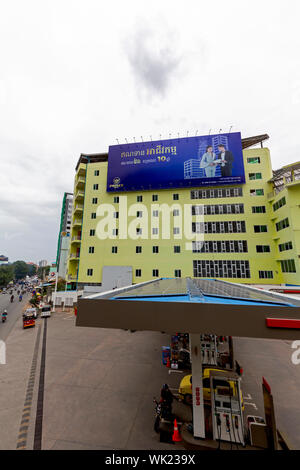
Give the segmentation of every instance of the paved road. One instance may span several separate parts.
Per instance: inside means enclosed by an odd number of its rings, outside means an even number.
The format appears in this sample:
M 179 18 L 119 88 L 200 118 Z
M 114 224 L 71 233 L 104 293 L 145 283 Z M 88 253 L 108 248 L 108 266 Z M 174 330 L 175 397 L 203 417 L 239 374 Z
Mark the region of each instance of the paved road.
M 6 322 L 2 324 L 2 320 L 0 318 L 0 340 L 6 340 L 16 322 L 16 321 L 20 321 L 22 311 L 27 301 L 29 300 L 30 296 L 29 294 L 24 294 L 22 302 L 19 302 L 17 295 L 15 293 L 15 299 L 13 303 L 10 302 L 10 294 L 0 294 L 0 316 L 5 308 L 8 313 Z
M 168 374 L 168 370 L 161 363 L 161 345 L 169 345 L 170 337 L 159 333 L 143 332 L 131 333 L 127 331 L 76 327 L 73 312 L 55 312 L 48 321 L 47 327 L 42 442 L 42 449 L 174 449 L 172 445 L 161 443 L 153 430 L 154 411 L 153 396 L 158 396 L 162 384 L 166 382 L 174 389 L 178 388 L 182 375 L 176 373 Z M 19 435 L 24 425 L 22 419 L 24 412 L 29 423 L 26 449 L 32 449 L 36 423 L 37 399 L 40 383 L 40 365 L 42 353 L 44 321 L 39 319 L 35 328 L 23 331 L 20 316 L 22 305 L 18 302 L 9 306 L 11 318 L 5 325 L 0 324 L 0 335 L 9 334 L 6 328 L 15 326 L 7 339 L 7 365 L 0 369 L 0 385 L 3 392 L 0 396 L 0 449 L 14 449 Z M 257 340 L 234 338 L 236 358 L 244 368 L 245 373 L 242 384 L 247 414 L 263 415 L 261 380 L 263 375 L 271 385 L 275 403 L 277 425 L 288 437 L 294 449 L 300 449 L 300 408 L 299 404 L 300 366 L 291 364 L 291 343 L 284 341 Z M 32 365 L 36 340 L 41 326 L 36 372 L 32 374 Z M 9 297 L 0 296 L 0 307 L 9 301 Z M 30 417 L 27 402 L 32 395 Z M 34 375 L 34 382 L 32 386 L 28 382 Z M 28 393 L 28 385 L 33 389 Z

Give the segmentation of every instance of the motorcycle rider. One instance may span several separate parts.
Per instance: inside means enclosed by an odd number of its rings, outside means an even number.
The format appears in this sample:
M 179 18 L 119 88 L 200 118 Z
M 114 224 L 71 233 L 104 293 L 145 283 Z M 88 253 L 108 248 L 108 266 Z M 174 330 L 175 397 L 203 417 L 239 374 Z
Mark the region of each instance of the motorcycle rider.
M 14 300 L 14 295 L 12 293 L 10 300 L 12 303 Z
M 2 322 L 5 322 L 7 317 L 7 310 L 5 309 L 2 314 Z
M 22 299 L 22 294 L 20 294 L 19 296 L 19 300 L 21 303 Z

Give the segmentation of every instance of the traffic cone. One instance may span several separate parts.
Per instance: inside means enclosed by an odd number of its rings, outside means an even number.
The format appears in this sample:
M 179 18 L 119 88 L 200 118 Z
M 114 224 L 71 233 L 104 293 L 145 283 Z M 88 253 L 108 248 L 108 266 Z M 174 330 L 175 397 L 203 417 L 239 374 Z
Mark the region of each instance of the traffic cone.
M 171 367 L 170 359 L 169 357 L 167 358 L 166 367 L 169 368 Z
M 174 420 L 174 431 L 172 437 L 172 441 L 175 442 L 181 442 L 182 440 L 182 439 L 179 432 L 176 417 Z

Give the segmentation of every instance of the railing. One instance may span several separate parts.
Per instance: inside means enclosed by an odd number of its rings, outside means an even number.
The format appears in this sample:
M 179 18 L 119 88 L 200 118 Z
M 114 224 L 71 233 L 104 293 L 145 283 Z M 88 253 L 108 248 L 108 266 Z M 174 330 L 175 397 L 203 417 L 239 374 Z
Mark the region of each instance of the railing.
M 73 223 L 73 225 L 81 225 L 82 224 L 82 220 L 80 219 L 75 219 Z
M 76 210 L 83 210 L 83 205 L 81 204 L 79 204 L 74 207 L 74 212 L 76 212 Z
M 77 280 L 77 276 L 69 275 L 68 278 L 68 280 L 72 280 L 76 281 Z
M 81 177 L 78 177 L 76 182 L 76 186 L 80 183 L 86 184 L 85 183 L 85 178 Z
M 79 259 L 79 254 L 75 253 L 71 253 L 73 254 L 70 254 L 70 259 Z
M 82 191 L 77 191 L 75 195 L 75 199 L 78 197 L 84 197 L 84 192 Z
M 73 238 L 72 236 L 72 241 L 81 241 L 81 236 L 74 236 Z

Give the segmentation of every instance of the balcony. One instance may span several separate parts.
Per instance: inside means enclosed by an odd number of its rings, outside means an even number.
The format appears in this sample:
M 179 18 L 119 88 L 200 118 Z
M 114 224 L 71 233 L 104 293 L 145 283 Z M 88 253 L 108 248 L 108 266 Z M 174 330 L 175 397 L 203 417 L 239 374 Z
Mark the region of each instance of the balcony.
M 75 253 L 71 253 L 69 257 L 69 261 L 79 261 L 80 255 L 80 254 Z
M 76 283 L 77 279 L 77 276 L 75 275 L 68 275 L 68 280 L 71 281 L 75 281 Z
M 81 237 L 79 236 L 74 236 L 73 238 L 72 236 L 71 243 L 81 243 Z
M 83 188 L 85 185 L 85 178 L 81 176 L 78 176 L 78 177 L 76 181 L 76 187 L 80 188 L 78 187 Z
M 75 195 L 75 198 L 74 199 L 79 201 L 80 200 L 82 201 L 84 198 L 84 192 L 79 190 L 78 190 Z
M 75 214 L 76 213 L 81 213 L 83 210 L 83 204 L 77 204 L 76 206 L 75 204 L 74 211 L 73 213 Z
M 85 177 L 86 171 L 86 165 L 81 163 L 79 166 L 77 173 L 78 177 L 83 176 Z
M 82 220 L 80 219 L 74 219 L 73 226 L 73 227 L 77 226 L 81 226 L 82 224 Z

